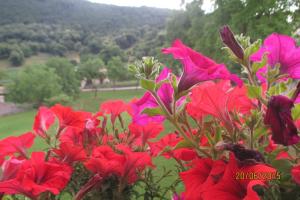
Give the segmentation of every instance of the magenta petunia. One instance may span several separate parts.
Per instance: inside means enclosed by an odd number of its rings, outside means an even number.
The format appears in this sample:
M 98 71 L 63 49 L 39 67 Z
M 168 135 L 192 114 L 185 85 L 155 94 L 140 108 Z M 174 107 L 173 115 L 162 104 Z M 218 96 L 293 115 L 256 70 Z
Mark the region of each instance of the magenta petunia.
M 280 64 L 280 74 L 288 74 L 290 78 L 296 79 L 300 79 L 300 48 L 296 46 L 296 43 L 294 39 L 286 35 L 282 35 L 277 33 L 273 33 L 266 38 L 261 48 L 255 53 L 251 55 L 250 59 L 255 62 L 261 61 L 264 54 L 268 55 L 267 56 L 267 61 L 269 66 L 273 68 L 276 64 Z M 261 82 L 265 82 L 265 77 L 261 76 L 266 73 L 267 66 L 262 67 L 257 73 L 257 77 Z
M 178 86 L 178 93 L 189 89 L 195 85 L 203 81 L 219 79 L 231 80 L 235 82 L 240 86 L 242 85 L 242 80 L 236 75 L 230 73 L 224 64 L 219 64 L 215 62 L 211 59 L 203 55 L 184 45 L 181 41 L 177 39 L 173 43 L 172 47 L 162 49 L 163 54 L 172 54 L 174 58 L 180 60 L 184 67 L 182 76 L 180 78 Z
M 146 92 L 142 98 L 137 101 L 133 102 L 131 105 L 132 108 L 133 122 L 141 125 L 145 125 L 150 122 L 162 122 L 164 119 L 164 117 L 159 115 L 150 117 L 146 114 L 142 113 L 144 109 L 149 108 L 155 108 L 159 106 L 155 99 L 150 92 Z M 162 83 L 160 87 L 157 92 L 158 95 L 166 109 L 171 113 L 172 113 L 172 103 L 174 100 L 174 90 L 170 83 L 166 82 L 167 83 Z M 171 73 L 171 70 L 165 67 L 161 72 L 157 78 L 155 83 L 165 80 L 169 78 Z M 177 105 L 183 103 L 182 99 L 178 100 Z

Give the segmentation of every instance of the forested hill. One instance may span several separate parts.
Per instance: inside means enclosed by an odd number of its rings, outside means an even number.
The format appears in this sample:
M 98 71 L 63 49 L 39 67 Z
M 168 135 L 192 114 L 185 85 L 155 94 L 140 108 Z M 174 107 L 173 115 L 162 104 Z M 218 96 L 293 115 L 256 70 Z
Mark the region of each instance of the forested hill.
M 133 7 L 121 7 L 117 6 L 93 3 L 83 0 L 0 0 L 0 24 L 23 23 L 27 24 L 32 23 L 36 23 L 59 24 L 80 26 L 87 30 L 96 31 L 100 34 L 107 34 L 125 28 L 136 28 L 145 25 L 155 26 L 158 27 L 164 25 L 167 17 L 170 13 L 171 10 L 154 8 L 144 7 L 137 8 Z
M 113 56 L 119 56 L 124 60 L 139 58 L 146 55 L 157 55 L 165 40 L 165 28 L 168 16 L 171 15 L 172 10 L 144 7 L 124 7 L 94 3 L 84 0 L 0 0 L 0 61 L 8 59 L 13 66 L 19 66 L 23 64 L 27 58 L 40 53 L 50 54 L 53 56 L 65 56 L 70 52 L 75 52 L 80 54 L 80 56 L 89 54 L 100 55 L 106 64 Z

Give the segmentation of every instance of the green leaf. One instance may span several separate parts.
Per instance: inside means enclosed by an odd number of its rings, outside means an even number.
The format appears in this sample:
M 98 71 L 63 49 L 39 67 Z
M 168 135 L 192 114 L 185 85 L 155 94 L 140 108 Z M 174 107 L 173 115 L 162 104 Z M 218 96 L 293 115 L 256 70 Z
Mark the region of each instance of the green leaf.
M 258 40 L 256 41 L 249 46 L 249 47 L 245 49 L 245 57 L 247 58 L 254 53 L 258 51 L 260 47 L 262 42 L 260 41 L 262 40 Z
M 290 173 L 291 167 L 292 169 L 292 164 L 289 160 L 285 159 L 280 159 L 278 160 L 272 160 L 274 161 L 270 164 L 274 167 L 279 171 L 283 173 Z
M 296 120 L 300 118 L 300 104 L 296 104 L 292 110 L 292 116 L 294 120 Z
M 261 92 L 261 88 L 262 87 L 258 86 L 247 85 L 248 96 L 251 98 L 258 98 L 261 96 L 262 90 Z
M 189 148 L 193 147 L 193 144 L 190 142 L 186 140 L 181 140 L 181 141 L 177 143 L 177 145 L 172 149 L 174 150 L 182 148 Z
M 267 132 L 268 128 L 264 126 L 260 126 L 254 130 L 253 139 L 255 141 L 262 137 L 262 136 L 267 134 Z
M 157 108 L 147 108 L 142 111 L 143 114 L 146 114 L 150 116 L 164 115 L 164 114 L 161 108 L 159 107 L 155 107 Z
M 210 133 L 207 133 L 206 136 L 208 140 L 210 145 L 213 146 L 214 146 L 215 142 L 214 143 L 214 139 Z
M 140 81 L 141 85 L 141 87 L 145 89 L 150 91 L 154 91 L 156 86 L 156 83 L 152 80 L 145 79 L 141 79 Z

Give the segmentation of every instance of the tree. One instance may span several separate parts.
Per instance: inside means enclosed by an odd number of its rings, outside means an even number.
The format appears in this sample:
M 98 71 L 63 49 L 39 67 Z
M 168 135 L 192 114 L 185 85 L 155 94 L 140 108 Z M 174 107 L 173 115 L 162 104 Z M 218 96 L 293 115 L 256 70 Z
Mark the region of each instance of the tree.
M 51 58 L 51 59 L 47 61 L 46 66 L 50 68 L 54 69 L 54 71 L 60 78 L 59 84 L 61 85 L 62 89 L 63 92 L 67 95 L 74 97 L 81 91 L 79 89 L 80 85 L 80 81 L 75 71 L 75 67 L 65 58 L 61 58 L 57 57 L 55 58 Z
M 12 50 L 9 57 L 9 60 L 13 66 L 19 66 L 23 64 L 24 60 L 24 55 L 22 51 L 23 50 L 18 49 L 14 49 L 16 50 Z
M 113 57 L 108 63 L 108 68 L 107 68 L 109 80 L 110 79 L 113 81 L 114 87 L 117 80 L 118 81 L 126 79 L 128 75 L 128 72 L 126 68 L 124 63 L 122 61 L 120 57 Z
M 105 65 L 101 58 L 94 56 L 88 56 L 82 59 L 83 62 L 80 64 L 79 69 L 79 73 L 81 77 L 81 79 L 84 79 L 84 77 L 87 81 L 87 85 L 92 85 L 92 80 L 95 79 L 99 79 L 101 83 L 106 75 L 103 70 L 104 68 L 105 70 Z
M 48 99 L 58 95 L 62 94 L 62 90 L 59 82 L 61 81 L 59 76 L 55 73 L 54 69 L 49 68 L 44 65 L 34 65 L 26 67 L 19 72 L 14 78 L 13 76 L 11 83 L 7 86 L 8 92 L 8 97 L 7 95 L 8 100 L 13 102 L 20 103 L 31 103 L 35 106 L 39 106 L 43 103 Z

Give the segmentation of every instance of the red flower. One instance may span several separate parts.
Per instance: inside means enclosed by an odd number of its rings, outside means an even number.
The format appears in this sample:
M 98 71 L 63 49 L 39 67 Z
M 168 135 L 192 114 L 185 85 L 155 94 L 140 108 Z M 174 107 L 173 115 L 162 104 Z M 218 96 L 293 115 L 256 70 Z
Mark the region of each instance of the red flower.
M 178 93 L 189 89 L 195 85 L 201 82 L 211 80 L 220 79 L 231 80 L 235 81 L 238 85 L 242 86 L 242 81 L 235 75 L 234 75 L 229 72 L 224 64 L 218 64 L 209 58 L 204 56 L 201 54 L 186 46 L 179 40 L 174 40 L 172 47 L 168 48 L 162 50 L 163 53 L 168 54 L 172 54 L 175 59 L 179 59 L 182 63 L 184 67 L 183 73 L 179 80 L 178 89 Z
M 71 127 L 80 129 L 81 130 L 85 127 L 86 119 L 90 114 L 86 112 L 72 111 L 74 110 L 70 107 L 65 107 L 61 105 L 57 104 L 55 106 L 51 107 L 51 109 L 55 114 L 57 117 L 59 121 L 60 130 L 62 130 L 67 127 Z
M 46 133 L 50 126 L 54 123 L 55 119 L 55 115 L 54 114 L 51 110 L 46 107 L 40 107 L 36 116 L 35 117 L 34 126 L 33 124 L 33 129 L 37 135 L 41 136 L 41 137 L 45 138 L 47 137 Z
M 187 104 L 187 112 L 193 117 L 198 120 L 201 120 L 203 116 L 210 115 L 214 116 L 220 120 L 226 125 L 232 123 L 228 112 L 236 112 L 242 114 L 246 114 L 250 112 L 254 105 L 251 100 L 247 97 L 245 88 L 231 87 L 230 81 L 220 81 L 219 83 L 209 82 L 204 83 L 194 88 L 190 96 L 191 102 Z
M 183 139 L 174 134 L 167 134 L 167 135 L 160 139 L 159 141 L 155 142 L 149 142 L 150 149 L 153 156 L 157 156 L 160 152 L 164 151 L 163 156 L 168 159 L 173 158 L 180 160 L 189 161 L 195 159 L 197 156 L 197 154 L 194 149 L 188 148 L 180 148 L 175 150 L 171 150 L 171 148 L 176 146 L 178 142 L 179 142 Z M 166 148 L 170 148 L 169 152 L 168 150 L 167 152 Z
M 113 124 L 115 123 L 115 119 L 122 113 L 128 110 L 128 106 L 127 105 L 124 101 L 120 100 L 111 100 L 102 103 L 100 109 L 102 111 L 106 114 L 110 114 L 111 116 L 111 121 Z
M 187 200 L 203 200 L 202 196 L 204 191 L 211 187 L 219 181 L 223 174 L 226 166 L 226 164 L 223 160 L 214 161 L 209 158 L 201 158 L 203 159 L 198 159 L 193 162 L 193 168 L 187 171 L 183 172 L 180 173 L 180 176 L 184 183 L 185 187 L 184 199 Z
M 291 114 L 291 109 L 293 108 L 294 104 L 293 100 L 281 95 L 277 95 L 279 96 L 272 96 L 269 102 L 267 111 L 265 116 L 264 121 L 265 124 L 270 126 L 272 133 L 272 140 L 277 144 L 281 144 L 286 146 L 296 144 L 300 141 L 300 137 L 298 136 L 297 129 L 293 121 Z
M 4 163 L 2 165 L 1 169 L 0 182 L 2 182 L 11 179 L 15 178 L 20 167 L 25 160 L 23 160 L 17 159 L 13 157 L 8 160 L 4 161 Z
M 74 128 L 68 128 L 60 135 L 59 139 L 61 143 L 71 143 L 75 146 L 83 146 L 84 141 L 83 140 L 83 135 L 81 130 Z
M 276 175 L 276 170 L 273 168 L 263 164 L 250 165 L 241 167 L 239 167 L 234 155 L 231 152 L 229 162 L 226 166 L 226 168 L 222 177 L 218 182 L 218 183 L 208 188 L 203 194 L 202 199 L 205 200 L 215 199 L 222 200 L 258 200 L 260 199 L 256 192 L 252 189 L 256 185 L 260 185 L 265 186 L 267 179 L 259 178 L 258 177 L 262 177 L 259 174 Z M 258 178 L 254 178 L 253 179 L 253 174 L 256 174 Z M 247 175 L 251 175 L 252 173 L 252 178 L 247 177 Z M 238 175 L 244 174 L 244 178 Z
M 101 146 L 94 149 L 92 156 L 85 164 L 86 168 L 94 173 L 99 175 L 104 178 L 108 177 L 112 175 L 116 175 L 123 178 L 125 180 L 130 184 L 134 183 L 137 179 L 137 172 L 144 169 L 147 165 L 152 167 L 151 157 L 147 153 L 143 152 L 133 152 L 128 148 L 119 144 L 118 149 L 124 154 L 119 154 L 115 152 L 108 146 Z
M 72 172 L 71 168 L 68 166 L 55 163 L 47 162 L 44 160 L 45 156 L 43 152 L 34 152 L 29 160 L 24 161 L 17 174 L 15 178 L 6 181 L 0 182 L 0 192 L 7 194 L 22 194 L 30 198 L 35 199 L 42 193 L 48 191 L 56 195 L 65 187 L 69 180 Z
M 77 146 L 72 143 L 61 143 L 59 149 L 54 149 L 53 151 L 59 159 L 61 163 L 62 162 L 71 165 L 75 162 L 78 161 L 84 161 L 86 158 L 87 157 L 85 151 L 81 146 Z
M 122 172 L 123 162 L 124 164 L 125 160 L 124 156 L 120 155 L 115 152 L 114 152 L 112 148 L 108 146 L 100 146 L 96 148 L 95 148 L 90 159 L 89 160 L 85 162 L 85 167 L 94 173 L 100 175 L 104 178 L 113 174 L 120 176 L 121 176 Z
M 300 185 L 300 165 L 296 166 L 294 166 L 291 170 L 291 174 L 293 179 L 296 183 Z
M 24 158 L 28 157 L 27 156 L 27 149 L 31 147 L 33 144 L 35 136 L 33 133 L 29 132 L 19 136 L 11 136 L 4 139 L 0 141 L 0 159 L 2 159 L 6 156 L 8 155 L 12 155 L 15 153 L 17 153 Z
M 163 126 L 161 125 L 163 124 L 151 122 L 153 123 L 149 123 L 146 125 L 140 125 L 133 123 L 132 122 L 129 126 L 130 133 L 133 135 L 135 142 L 135 144 L 138 145 L 144 146 L 148 141 L 150 139 L 156 138 L 158 135 L 163 129 Z
M 128 184 L 132 184 L 136 181 L 138 177 L 137 173 L 140 171 L 143 171 L 147 166 L 154 167 L 153 163 L 152 165 L 151 157 L 145 152 L 134 152 L 130 149 L 124 146 L 120 145 L 119 144 L 118 149 L 122 151 L 125 159 L 125 162 L 122 163 L 122 177 L 126 179 Z

